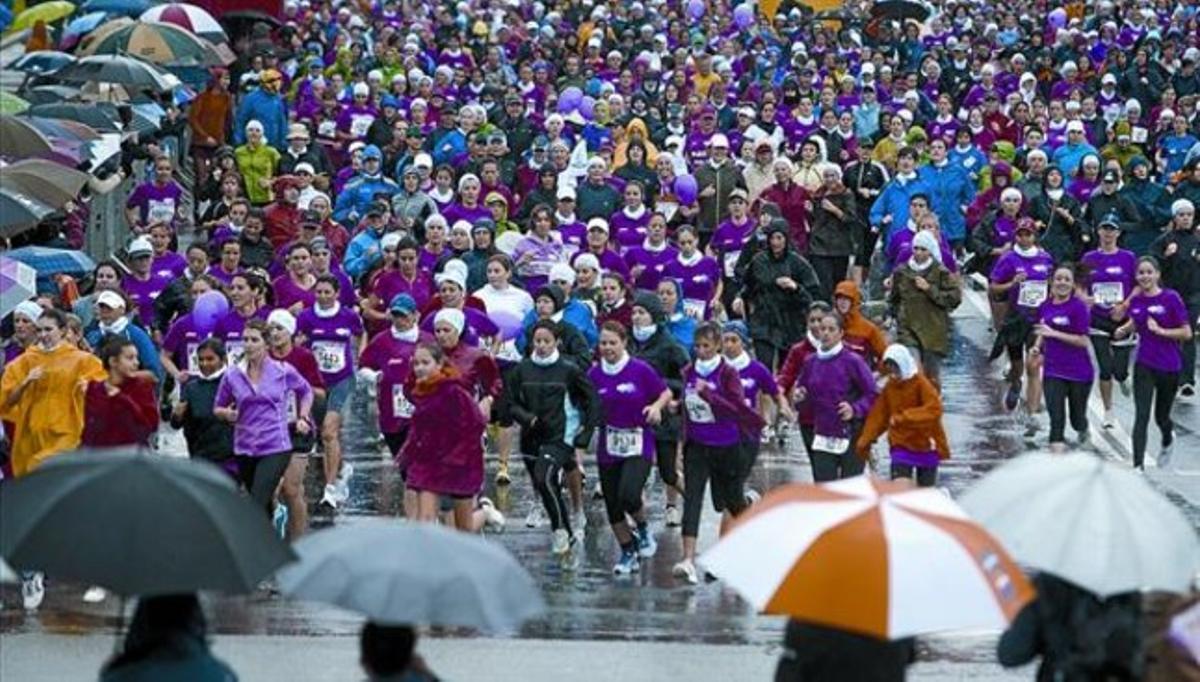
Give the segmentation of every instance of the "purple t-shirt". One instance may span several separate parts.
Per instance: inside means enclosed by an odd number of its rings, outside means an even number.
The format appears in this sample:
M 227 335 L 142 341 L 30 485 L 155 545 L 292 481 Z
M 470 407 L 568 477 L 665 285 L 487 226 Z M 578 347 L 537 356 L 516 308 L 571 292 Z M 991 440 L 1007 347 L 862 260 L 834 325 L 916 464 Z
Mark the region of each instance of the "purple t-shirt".
M 250 319 L 259 319 L 265 321 L 270 311 L 265 308 L 259 308 L 248 318 L 244 318 L 238 311 L 231 309 L 215 324 L 212 336 L 221 339 L 226 348 L 228 364 L 232 365 L 241 362 L 244 356 L 244 344 L 242 340 L 246 322 Z
M 169 281 L 176 279 L 182 276 L 187 268 L 187 262 L 185 258 L 178 253 L 169 250 L 153 258 L 151 266 L 151 273 L 153 275 L 165 278 Z
M 739 372 L 747 406 L 758 410 L 760 392 L 770 396 L 776 396 L 779 391 L 778 383 L 768 368 L 761 362 L 751 359 L 749 363 L 743 368 Z
M 1011 282 L 1018 272 L 1025 272 L 1026 280 L 1020 284 L 1012 287 L 1008 291 L 1008 300 L 1012 306 L 1029 320 L 1033 320 L 1039 307 L 1049 298 L 1049 281 L 1054 265 L 1052 257 L 1040 248 L 1037 254 L 1031 257 L 1023 257 L 1015 251 L 1010 251 L 1001 256 L 993 268 L 990 281 L 999 284 Z
M 586 227 L 583 223 L 575 222 L 569 223 L 561 224 L 556 228 L 561 238 L 564 248 L 568 254 L 573 255 L 581 251 L 586 250 L 586 235 L 587 231 Z
M 1042 350 L 1044 360 L 1043 377 L 1054 378 L 1075 382 L 1091 382 L 1094 378 L 1094 370 L 1088 348 L 1074 345 L 1055 338 L 1046 338 Z M 1088 335 L 1090 317 L 1087 305 L 1079 298 L 1072 296 L 1065 301 L 1060 303 L 1049 299 L 1039 308 L 1037 321 L 1056 331 L 1076 335 Z
M 214 264 L 209 267 L 207 273 L 218 281 L 227 286 L 231 284 L 233 278 L 244 271 L 240 266 L 236 271 L 231 273 L 226 271 L 218 264 Z
M 492 220 L 492 215 L 491 210 L 487 207 L 481 204 L 477 204 L 473 207 L 468 207 L 461 204 L 462 203 L 454 202 L 440 213 L 445 217 L 448 227 L 452 227 L 457 221 L 464 220 L 472 225 L 481 220 L 485 219 Z
M 676 259 L 678 251 L 674 246 L 666 245 L 662 250 L 647 250 L 644 244 L 630 248 L 625 254 L 624 261 L 630 270 L 638 266 L 645 267 L 632 285 L 638 290 L 653 292 L 657 287 L 662 278 L 667 265 Z
M 615 272 L 619 274 L 628 282 L 629 280 L 629 267 L 625 261 L 614 251 L 607 249 L 596 257 L 603 272 Z M 575 254 L 570 261 L 573 266 L 580 256 L 589 251 L 585 250 Z
M 198 347 L 207 337 L 196 330 L 191 313 L 178 317 L 170 327 L 162 342 L 162 349 L 171 354 L 173 362 L 181 371 L 191 373 L 200 371 L 196 360 Z
M 126 203 L 127 208 L 138 208 L 140 222 L 145 225 L 160 223 L 174 226 L 177 211 L 179 207 L 183 191 L 178 183 L 172 181 L 165 185 L 160 186 L 152 182 L 140 184 L 129 196 Z
M 426 272 L 416 270 L 414 280 L 408 281 L 399 270 L 387 270 L 379 275 L 374 281 L 372 293 L 378 297 L 385 309 L 389 306 L 392 298 L 401 293 L 406 293 L 413 297 L 419 310 L 424 308 L 434 294 L 434 286 L 431 276 Z
M 1189 324 L 1187 309 L 1178 293 L 1170 289 L 1162 289 L 1159 294 L 1151 297 L 1139 292 L 1131 299 L 1129 314 L 1136 326 L 1139 338 L 1135 362 L 1148 368 L 1166 372 L 1179 372 L 1182 368 L 1182 356 L 1179 342 L 1161 336 L 1150 331 L 1147 321 L 1153 317 L 1161 328 L 1176 328 Z
M 754 232 L 755 224 L 752 218 L 748 217 L 742 224 L 734 224 L 731 219 L 720 224 L 714 232 L 709 245 L 719 256 L 724 277 L 728 279 L 734 278 L 736 264 L 743 248 Z
M 142 280 L 132 275 L 125 276 L 122 280 L 122 288 L 138 306 L 138 317 L 144 327 L 153 329 L 155 321 L 155 301 L 162 292 L 172 281 L 173 277 L 163 277 L 151 273 L 148 279 Z
M 305 336 L 306 341 L 305 345 L 314 353 L 322 376 L 327 386 L 332 386 L 352 375 L 354 371 L 354 356 L 357 346 L 357 340 L 363 333 L 363 326 L 360 318 L 353 310 L 339 304 L 337 311 L 328 317 L 321 317 L 314 308 L 303 310 L 297 318 L 296 334 Z
M 723 392 L 720 382 L 721 366 L 728 363 L 722 357 L 720 364 L 707 377 L 699 375 L 694 365 L 690 366 L 684 377 L 683 407 L 687 412 L 687 440 L 708 446 L 725 447 L 737 444 L 741 440 L 737 421 L 718 416 L 710 403 L 696 388 L 697 382 L 702 379 L 710 384 L 709 392 Z M 726 399 L 732 401 L 738 398 L 732 395 L 722 395 Z
M 720 281 L 720 267 L 715 259 L 703 255 L 690 264 L 683 263 L 682 256 L 677 256 L 675 260 L 668 263 L 663 276 L 678 280 L 682 288 L 684 313 L 697 320 L 707 320 L 711 312 L 710 303 Z
M 668 386 L 650 365 L 636 358 L 629 358 L 625 366 L 618 372 L 612 375 L 607 374 L 599 363 L 587 372 L 599 395 L 603 409 L 604 419 L 600 431 L 597 448 L 597 460 L 600 466 L 613 466 L 630 457 L 640 456 L 648 461 L 654 461 L 654 433 L 646 423 L 642 410 L 656 400 Z
M 436 253 L 429 251 L 427 247 L 423 247 L 419 250 L 418 257 L 418 268 L 423 272 L 433 274 L 437 264 L 441 259 L 453 252 L 447 247 L 443 246 L 442 250 Z
M 1131 251 L 1120 249 L 1112 253 L 1105 253 L 1099 250 L 1090 251 L 1084 255 L 1081 262 L 1087 266 L 1089 271 L 1088 290 L 1093 300 L 1092 315 L 1094 319 L 1110 319 L 1110 311 L 1116 304 L 1125 300 L 1133 290 L 1136 267 L 1136 256 Z
M 651 212 L 644 208 L 639 215 L 631 216 L 623 209 L 613 214 L 609 219 L 611 234 L 623 250 L 642 244 L 646 237 L 647 229 L 651 216 Z
M 303 309 L 310 309 L 315 303 L 315 285 L 311 288 L 305 289 L 293 280 L 289 275 L 286 274 L 274 280 L 273 289 L 275 296 L 275 307 L 280 308 L 289 308 L 297 302 L 303 303 Z

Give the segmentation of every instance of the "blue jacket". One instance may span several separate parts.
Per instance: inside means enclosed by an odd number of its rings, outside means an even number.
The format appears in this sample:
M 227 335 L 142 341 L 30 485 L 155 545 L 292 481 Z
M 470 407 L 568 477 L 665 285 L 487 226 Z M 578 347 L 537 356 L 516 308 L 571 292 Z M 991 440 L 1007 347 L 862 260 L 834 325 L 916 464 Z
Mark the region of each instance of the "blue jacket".
M 989 162 L 987 156 L 975 146 L 972 146 L 966 151 L 959 150 L 956 145 L 948 151 L 948 159 L 951 164 L 961 167 L 967 174 L 970 180 L 977 183 L 978 177 L 983 168 L 987 166 Z
M 948 162 L 939 168 L 929 164 L 919 169 L 917 177 L 929 187 L 932 209 L 939 218 L 941 233 L 950 241 L 963 240 L 966 235 L 966 229 L 964 209 L 972 203 L 976 194 L 975 185 L 962 167 Z
M 267 93 L 259 88 L 244 96 L 237 110 L 233 133 L 235 147 L 246 143 L 245 127 L 250 120 L 258 120 L 263 126 L 265 139 L 271 146 L 281 151 L 287 148 L 286 135 L 288 123 L 287 105 L 281 95 Z
M 582 301 L 571 297 L 562 310 L 563 314 L 562 320 L 569 323 L 582 333 L 590 348 L 595 348 L 598 341 L 598 331 L 590 308 Z M 523 319 L 523 328 L 527 329 L 537 321 L 537 315 L 536 310 L 530 310 Z M 520 334 L 515 340 L 519 351 L 525 352 L 526 334 Z
M 885 238 L 884 245 L 896 230 L 905 229 L 909 218 L 908 207 L 911 196 L 918 193 L 931 194 L 930 188 L 918 172 L 916 178 L 906 181 L 896 175 L 886 184 L 872 206 L 869 216 L 869 224 L 874 229 L 878 229 Z M 882 221 L 887 216 L 891 216 L 892 220 L 885 228 Z
M 158 386 L 157 390 L 161 390 L 165 374 L 159 355 L 151 338 L 144 330 L 130 322 L 123 331 L 117 335 L 132 341 L 137 350 L 140 368 L 151 372 L 155 377 Z M 100 329 L 98 319 L 87 328 L 84 335 L 86 340 L 93 349 L 99 349 L 106 334 Z
M 1095 147 L 1085 141 L 1077 144 L 1063 144 L 1055 150 L 1052 156 L 1052 162 L 1068 176 L 1074 176 L 1083 158 L 1089 154 L 1100 156 Z
M 348 245 L 343 263 L 343 269 L 352 280 L 356 281 L 382 258 L 381 235 L 370 229 L 365 229 L 352 239 Z
M 365 214 L 376 194 L 387 194 L 390 202 L 392 196 L 401 190 L 399 185 L 381 174 L 374 176 L 359 174 L 350 179 L 338 195 L 333 212 L 334 219 L 347 225 L 352 229 L 359 218 Z
M 431 155 L 435 166 L 453 163 L 455 159 L 468 153 L 468 147 L 465 132 L 457 128 L 445 134 L 438 139 L 437 145 Z

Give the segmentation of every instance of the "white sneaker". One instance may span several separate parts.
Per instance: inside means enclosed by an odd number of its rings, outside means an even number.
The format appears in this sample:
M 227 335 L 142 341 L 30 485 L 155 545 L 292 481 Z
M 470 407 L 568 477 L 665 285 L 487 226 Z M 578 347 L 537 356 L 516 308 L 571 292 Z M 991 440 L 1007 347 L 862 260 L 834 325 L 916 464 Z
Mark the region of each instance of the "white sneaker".
M 340 494 L 336 485 L 332 484 L 326 484 L 322 497 L 319 504 L 326 506 L 334 510 L 338 509 Z
M 669 505 L 666 507 L 665 520 L 667 527 L 678 527 L 681 525 L 682 517 L 680 510 L 676 505 Z
M 491 499 L 487 497 L 481 497 L 479 501 L 480 508 L 483 512 L 485 517 L 485 529 L 494 533 L 500 533 L 505 529 L 506 519 L 502 512 L 497 509 Z
M 775 430 L 771 427 L 768 426 L 762 430 L 760 437 L 760 443 L 764 445 L 769 445 L 775 436 Z
M 604 497 L 603 491 L 600 483 L 598 481 L 593 488 L 592 496 L 594 500 L 602 500 Z
M 1172 442 L 1162 447 L 1157 459 L 1157 465 L 1159 469 L 1167 469 L 1171 461 L 1175 442 L 1173 439 Z
M 565 529 L 561 528 L 554 531 L 551 550 L 553 554 L 560 556 L 567 553 L 570 550 L 571 538 Z
M 1115 415 L 1111 409 L 1105 410 L 1102 424 L 1104 429 L 1111 429 L 1115 428 L 1117 424 L 1117 420 Z
M 685 559 L 673 565 L 672 573 L 675 577 L 684 579 L 688 583 L 694 585 L 699 583 L 698 573 L 692 561 Z
M 580 512 L 572 515 L 571 524 L 573 529 L 572 536 L 574 542 L 582 544 L 586 537 L 587 518 L 584 513 Z
M 348 482 L 354 472 L 354 466 L 348 461 L 343 460 L 340 468 L 338 477 L 340 482 Z
M 545 514 L 540 504 L 536 502 L 531 505 L 531 508 L 525 519 L 525 525 L 529 528 L 536 528 L 542 525 L 546 520 Z
M 744 495 L 747 505 L 747 506 L 751 506 L 758 502 L 761 498 L 761 494 L 756 490 L 751 488 L 752 489 L 747 489 Z
M 107 598 L 107 593 L 105 589 L 97 586 L 92 586 L 86 590 L 82 598 L 85 603 L 93 604 L 102 602 Z
M 44 577 L 42 573 L 34 573 L 27 579 L 23 580 L 22 587 L 23 606 L 25 610 L 32 611 L 38 609 L 45 596 Z

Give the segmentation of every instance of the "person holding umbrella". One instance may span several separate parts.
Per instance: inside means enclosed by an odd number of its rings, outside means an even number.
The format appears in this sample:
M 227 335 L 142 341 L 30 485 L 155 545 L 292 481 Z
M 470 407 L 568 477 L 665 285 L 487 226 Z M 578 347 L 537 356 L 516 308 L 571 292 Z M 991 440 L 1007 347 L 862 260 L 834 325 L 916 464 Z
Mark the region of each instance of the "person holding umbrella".
M 275 492 L 291 458 L 292 444 L 288 429 L 287 406 L 290 391 L 296 393 L 298 404 L 297 432 L 304 434 L 312 430 L 313 389 L 293 367 L 269 357 L 267 350 L 268 325 L 263 320 L 253 319 L 246 323 L 243 337 L 245 366 L 233 365 L 225 373 L 218 388 L 214 413 L 234 425 L 234 451 L 239 479 L 249 492 L 254 502 L 271 518 Z

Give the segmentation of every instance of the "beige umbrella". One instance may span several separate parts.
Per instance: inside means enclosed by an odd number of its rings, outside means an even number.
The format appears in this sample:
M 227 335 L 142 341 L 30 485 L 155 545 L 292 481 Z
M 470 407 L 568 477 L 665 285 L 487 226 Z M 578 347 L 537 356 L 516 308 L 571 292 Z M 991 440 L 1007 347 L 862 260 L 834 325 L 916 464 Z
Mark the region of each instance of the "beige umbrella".
M 16 157 L 27 157 L 45 155 L 53 152 L 53 146 L 45 136 L 30 124 L 28 120 L 12 115 L 0 115 L 0 155 Z
M 42 159 L 25 159 L 0 169 L 0 185 L 20 189 L 27 195 L 49 206 L 60 207 L 66 203 L 75 199 L 89 178 L 87 174 L 54 162 Z

